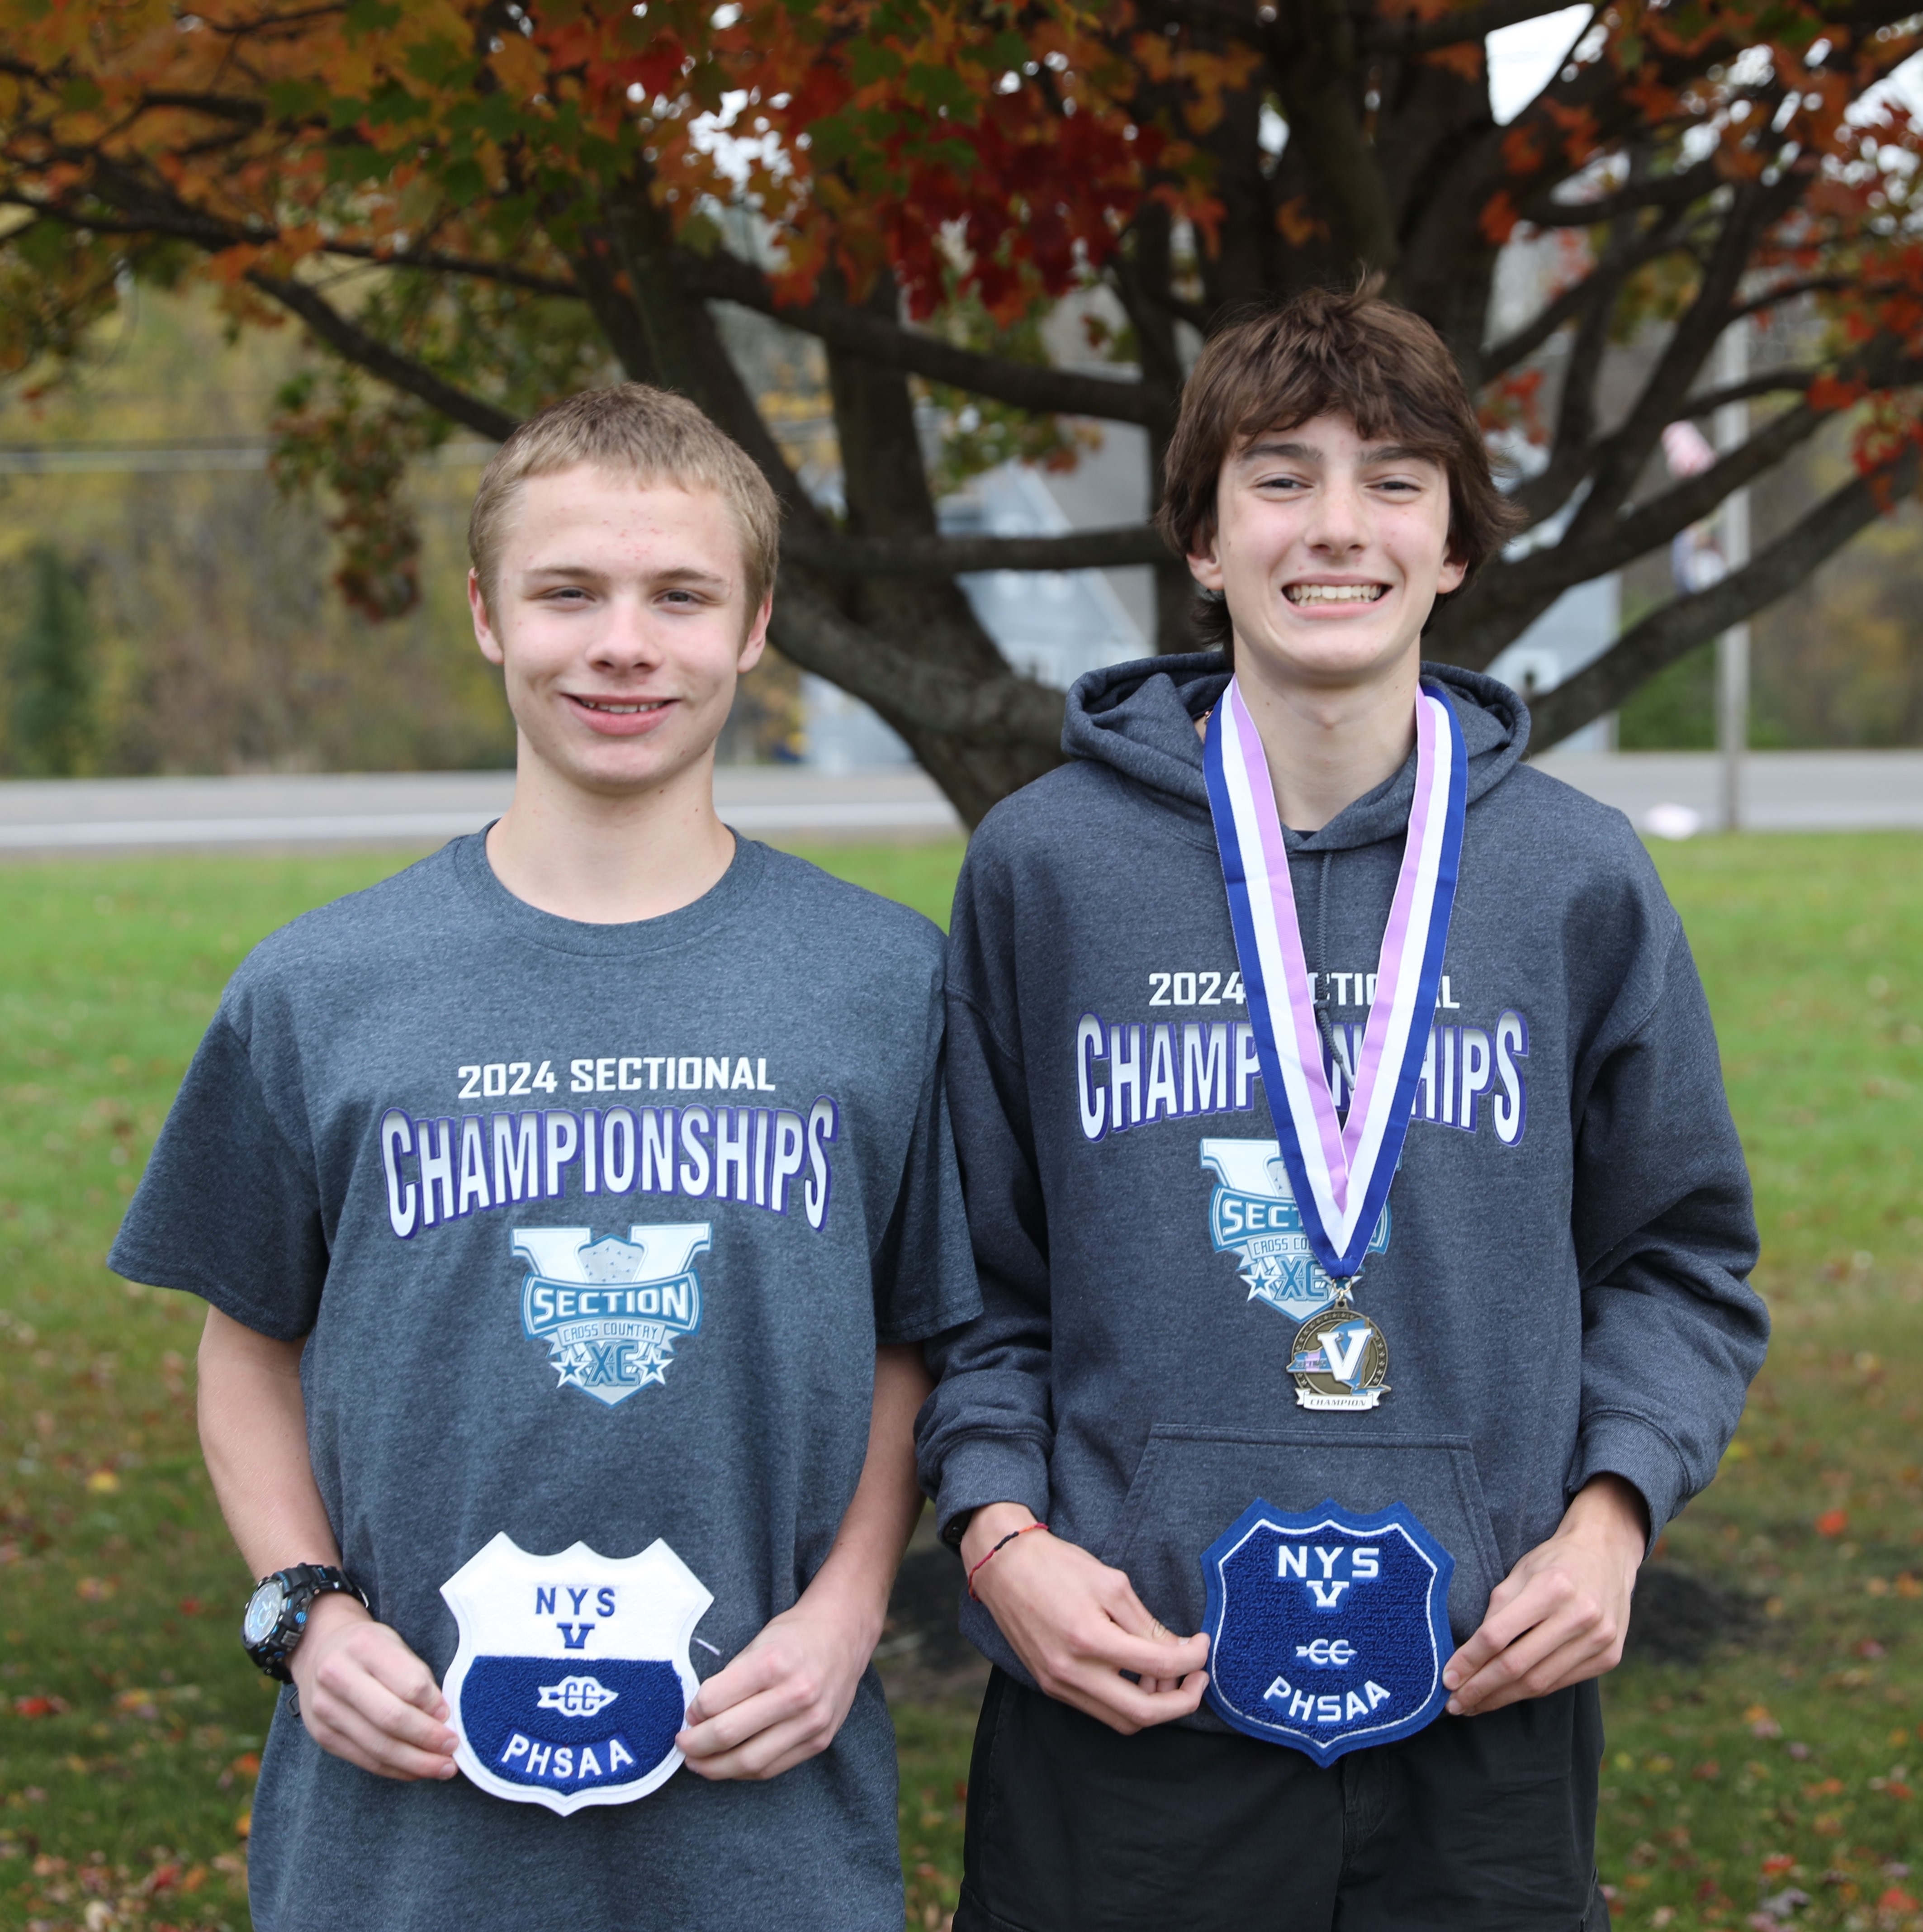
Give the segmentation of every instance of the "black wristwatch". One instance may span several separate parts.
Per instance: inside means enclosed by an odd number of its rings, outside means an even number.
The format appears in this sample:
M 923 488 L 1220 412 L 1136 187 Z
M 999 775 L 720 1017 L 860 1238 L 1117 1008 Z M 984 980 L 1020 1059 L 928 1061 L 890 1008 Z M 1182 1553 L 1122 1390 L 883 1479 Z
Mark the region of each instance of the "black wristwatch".
M 296 1564 L 261 1579 L 247 1601 L 241 1629 L 242 1643 L 250 1658 L 266 1675 L 283 1682 L 292 1682 L 286 1662 L 305 1634 L 310 1607 L 317 1595 L 334 1592 L 351 1594 L 368 1608 L 367 1596 L 341 1569 L 331 1565 Z

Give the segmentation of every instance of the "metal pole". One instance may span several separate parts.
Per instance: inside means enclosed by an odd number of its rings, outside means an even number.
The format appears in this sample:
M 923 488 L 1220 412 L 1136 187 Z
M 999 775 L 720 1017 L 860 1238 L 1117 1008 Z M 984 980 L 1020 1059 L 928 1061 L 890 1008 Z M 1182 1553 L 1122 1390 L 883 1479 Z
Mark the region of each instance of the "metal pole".
M 1741 827 L 1742 770 L 1749 727 L 1751 626 L 1745 622 L 1731 627 L 1718 640 L 1716 720 L 1720 762 L 1721 822 L 1726 830 L 1734 832 Z M 1720 509 L 1723 555 L 1727 569 L 1733 573 L 1749 562 L 1751 554 L 1750 498 L 1747 488 L 1733 492 Z M 1748 375 L 1749 322 L 1744 319 L 1732 325 L 1720 338 L 1714 359 L 1718 387 L 1741 382 Z M 1740 402 L 1721 406 L 1714 414 L 1715 442 L 1720 452 L 1739 447 L 1748 435 L 1748 406 Z

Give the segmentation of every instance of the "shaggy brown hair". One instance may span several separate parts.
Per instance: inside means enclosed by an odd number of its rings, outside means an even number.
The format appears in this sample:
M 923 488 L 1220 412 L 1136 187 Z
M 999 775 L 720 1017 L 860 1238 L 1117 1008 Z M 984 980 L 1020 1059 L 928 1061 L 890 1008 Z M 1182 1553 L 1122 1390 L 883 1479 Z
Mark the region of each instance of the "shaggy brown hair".
M 1520 514 L 1498 492 L 1481 428 L 1458 368 L 1439 334 L 1420 316 L 1377 297 L 1367 284 L 1348 292 L 1310 290 L 1279 306 L 1233 320 L 1209 340 L 1185 387 L 1176 426 L 1165 456 L 1164 494 L 1155 522 L 1164 536 L 1183 555 L 1203 550 L 1215 535 L 1218 480 L 1225 462 L 1254 436 L 1293 428 L 1326 413 L 1346 416 L 1365 441 L 1389 440 L 1439 464 L 1448 481 L 1449 556 L 1467 568 L 1463 588 L 1522 523 Z M 1224 601 L 1204 594 L 1195 616 L 1201 644 L 1233 658 L 1233 624 Z

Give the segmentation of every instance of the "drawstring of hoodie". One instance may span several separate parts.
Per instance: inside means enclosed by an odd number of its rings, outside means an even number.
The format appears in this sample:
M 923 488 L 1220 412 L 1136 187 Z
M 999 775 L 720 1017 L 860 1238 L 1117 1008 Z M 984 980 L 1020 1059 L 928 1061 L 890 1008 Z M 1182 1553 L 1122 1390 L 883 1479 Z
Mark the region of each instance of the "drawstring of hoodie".
M 1328 976 L 1322 970 L 1325 952 L 1329 880 L 1334 854 L 1330 849 L 1323 852 L 1318 884 L 1315 936 L 1314 962 L 1309 968 L 1316 990 L 1313 1004 L 1317 1029 L 1324 1048 L 1325 1064 L 1337 1060 L 1330 1010 L 1331 1003 L 1325 985 Z M 1337 1108 L 1339 1120 L 1346 1122 L 1346 1104 Z

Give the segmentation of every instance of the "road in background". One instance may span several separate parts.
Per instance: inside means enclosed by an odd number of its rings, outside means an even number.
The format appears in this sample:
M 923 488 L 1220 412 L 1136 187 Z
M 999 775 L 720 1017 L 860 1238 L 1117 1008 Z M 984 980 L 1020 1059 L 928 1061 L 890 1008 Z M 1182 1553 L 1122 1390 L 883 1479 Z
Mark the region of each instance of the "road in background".
M 506 772 L 323 775 L 16 782 L 0 783 L 0 857 L 172 848 L 432 847 L 482 827 L 505 810 L 513 795 L 514 774 Z M 936 786 L 915 768 L 833 776 L 787 767 L 724 767 L 717 772 L 716 796 L 723 818 L 742 832 L 773 840 L 929 838 L 958 836 L 960 822 Z
M 0 856 L 43 857 L 163 848 L 217 850 L 364 847 L 430 848 L 485 825 L 509 803 L 514 775 L 493 772 L 0 782 Z M 962 829 L 951 806 L 927 776 L 913 768 L 835 775 L 792 767 L 724 767 L 717 772 L 717 800 L 723 819 L 743 832 L 777 842 L 928 839 L 957 836 Z M 1757 831 L 1923 828 L 1923 752 L 1756 752 L 1746 759 L 1743 823 Z M 1717 825 L 1718 760 L 1714 754 L 1549 754 L 1541 768 L 1627 813 L 1640 827 L 1673 826 L 1693 814 L 1705 829 Z
M 1740 824 L 1757 831 L 1923 829 L 1923 751 L 1858 752 L 1750 752 L 1743 759 Z M 1684 808 L 1709 832 L 1720 829 L 1722 759 L 1715 753 L 1578 754 L 1551 752 L 1540 760 L 1541 769 L 1625 812 L 1640 829 L 1653 830 L 1649 816 L 1664 806 Z

